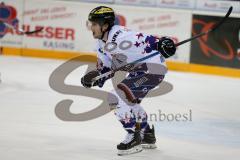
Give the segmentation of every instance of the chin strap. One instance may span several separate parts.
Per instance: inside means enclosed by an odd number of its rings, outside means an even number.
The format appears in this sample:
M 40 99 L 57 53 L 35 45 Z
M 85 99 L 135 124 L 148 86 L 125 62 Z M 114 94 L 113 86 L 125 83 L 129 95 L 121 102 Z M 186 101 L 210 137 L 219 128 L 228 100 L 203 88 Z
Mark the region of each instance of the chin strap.
M 105 36 L 106 31 L 104 32 L 102 27 L 101 25 L 101 29 L 102 35 L 100 39 L 103 40 L 104 34 Z
M 105 31 L 103 31 L 102 25 L 101 28 L 102 35 L 100 39 L 105 42 L 103 39 L 104 36 L 107 31 L 108 33 L 107 34 L 109 34 L 110 29 L 108 29 Z M 107 36 L 108 36 L 109 35 L 107 35 Z

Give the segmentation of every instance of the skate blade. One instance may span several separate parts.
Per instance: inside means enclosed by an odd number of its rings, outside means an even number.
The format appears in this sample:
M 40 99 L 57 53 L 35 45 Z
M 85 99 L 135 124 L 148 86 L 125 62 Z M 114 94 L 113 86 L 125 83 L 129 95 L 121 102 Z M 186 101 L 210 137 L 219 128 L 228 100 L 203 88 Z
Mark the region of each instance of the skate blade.
M 157 148 L 156 144 L 141 144 L 142 148 L 145 149 L 156 149 Z
M 132 154 L 137 153 L 142 151 L 142 146 L 140 145 L 136 145 L 138 146 L 134 146 L 133 148 L 126 150 L 118 150 L 118 155 L 121 156 Z

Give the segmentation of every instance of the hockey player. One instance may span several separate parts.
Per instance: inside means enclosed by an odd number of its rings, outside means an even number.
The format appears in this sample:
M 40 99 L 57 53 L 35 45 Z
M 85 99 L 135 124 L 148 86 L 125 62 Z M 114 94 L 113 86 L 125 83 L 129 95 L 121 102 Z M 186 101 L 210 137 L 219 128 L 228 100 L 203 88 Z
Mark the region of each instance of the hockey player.
M 176 49 L 172 40 L 167 37 L 158 38 L 154 36 L 130 30 L 122 26 L 114 25 L 115 17 L 113 9 L 105 6 L 100 6 L 93 9 L 88 16 L 89 24 L 94 38 L 98 39 L 97 44 L 97 56 L 98 58 L 96 70 L 91 71 L 81 78 L 81 82 L 84 87 L 89 88 L 95 86 L 102 87 L 106 80 L 112 78 L 114 74 L 96 81 L 92 83 L 93 78 L 97 76 L 120 67 L 154 52 L 158 51 L 162 53 L 157 56 L 147 59 L 142 62 L 122 68 L 123 71 L 127 71 L 128 75 L 122 82 L 117 85 L 117 88 L 114 93 L 118 99 L 116 105 L 115 114 L 127 132 L 127 135 L 124 141 L 117 145 L 118 153 L 120 155 L 135 153 L 142 151 L 142 147 L 152 148 L 156 148 L 156 140 L 153 126 L 151 127 L 148 123 L 146 113 L 140 104 L 142 99 L 146 96 L 149 91 L 159 85 L 162 81 L 167 71 L 165 63 L 165 59 L 175 54 Z

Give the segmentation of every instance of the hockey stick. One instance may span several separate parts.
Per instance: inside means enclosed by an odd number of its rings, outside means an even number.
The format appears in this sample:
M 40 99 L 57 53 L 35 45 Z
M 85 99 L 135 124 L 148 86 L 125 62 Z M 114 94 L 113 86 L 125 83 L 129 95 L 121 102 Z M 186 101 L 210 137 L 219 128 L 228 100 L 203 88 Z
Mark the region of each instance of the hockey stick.
M 19 28 L 17 28 L 13 26 L 12 25 L 5 22 L 3 22 L 7 27 L 15 30 L 21 33 L 22 34 L 26 34 L 27 35 L 35 33 L 40 32 L 44 29 L 43 27 L 39 29 L 31 31 L 24 31 L 23 29 Z
M 175 47 L 179 46 L 186 43 L 203 36 L 215 31 L 220 26 L 225 22 L 231 13 L 233 8 L 232 5 L 228 10 L 228 11 L 224 17 L 215 25 L 210 29 L 205 32 L 203 32 L 192 37 L 175 44 Z M 103 74 L 100 75 L 94 78 L 93 77 L 93 82 L 94 82 L 104 77 L 106 77 L 124 68 L 132 65 L 138 63 L 155 56 L 160 54 L 160 52 L 156 52 L 154 53 L 153 53 L 145 57 L 141 58 L 137 60 L 127 64 L 121 67 L 114 70 L 112 70 Z
M 224 23 L 231 13 L 233 8 L 232 5 L 228 10 L 227 14 L 221 19 L 223 20 L 221 20 L 210 29 L 205 32 L 203 32 L 192 37 L 188 39 L 182 41 L 174 45 L 176 46 L 176 47 L 183 44 L 198 38 L 208 34 L 211 32 L 215 31 L 220 26 Z

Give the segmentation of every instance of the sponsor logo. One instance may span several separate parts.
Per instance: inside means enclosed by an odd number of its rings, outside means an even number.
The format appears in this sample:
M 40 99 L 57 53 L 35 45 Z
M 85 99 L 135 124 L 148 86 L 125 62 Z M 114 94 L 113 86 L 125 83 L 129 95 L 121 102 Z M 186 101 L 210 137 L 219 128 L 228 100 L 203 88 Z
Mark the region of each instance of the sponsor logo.
M 14 6 L 6 5 L 5 3 L 1 2 L 0 5 L 0 38 L 3 38 L 7 33 L 9 29 L 8 28 L 5 23 L 7 23 L 15 27 L 19 26 L 18 25 L 18 21 L 19 21 L 17 18 L 17 12 L 16 8 L 12 7 Z

